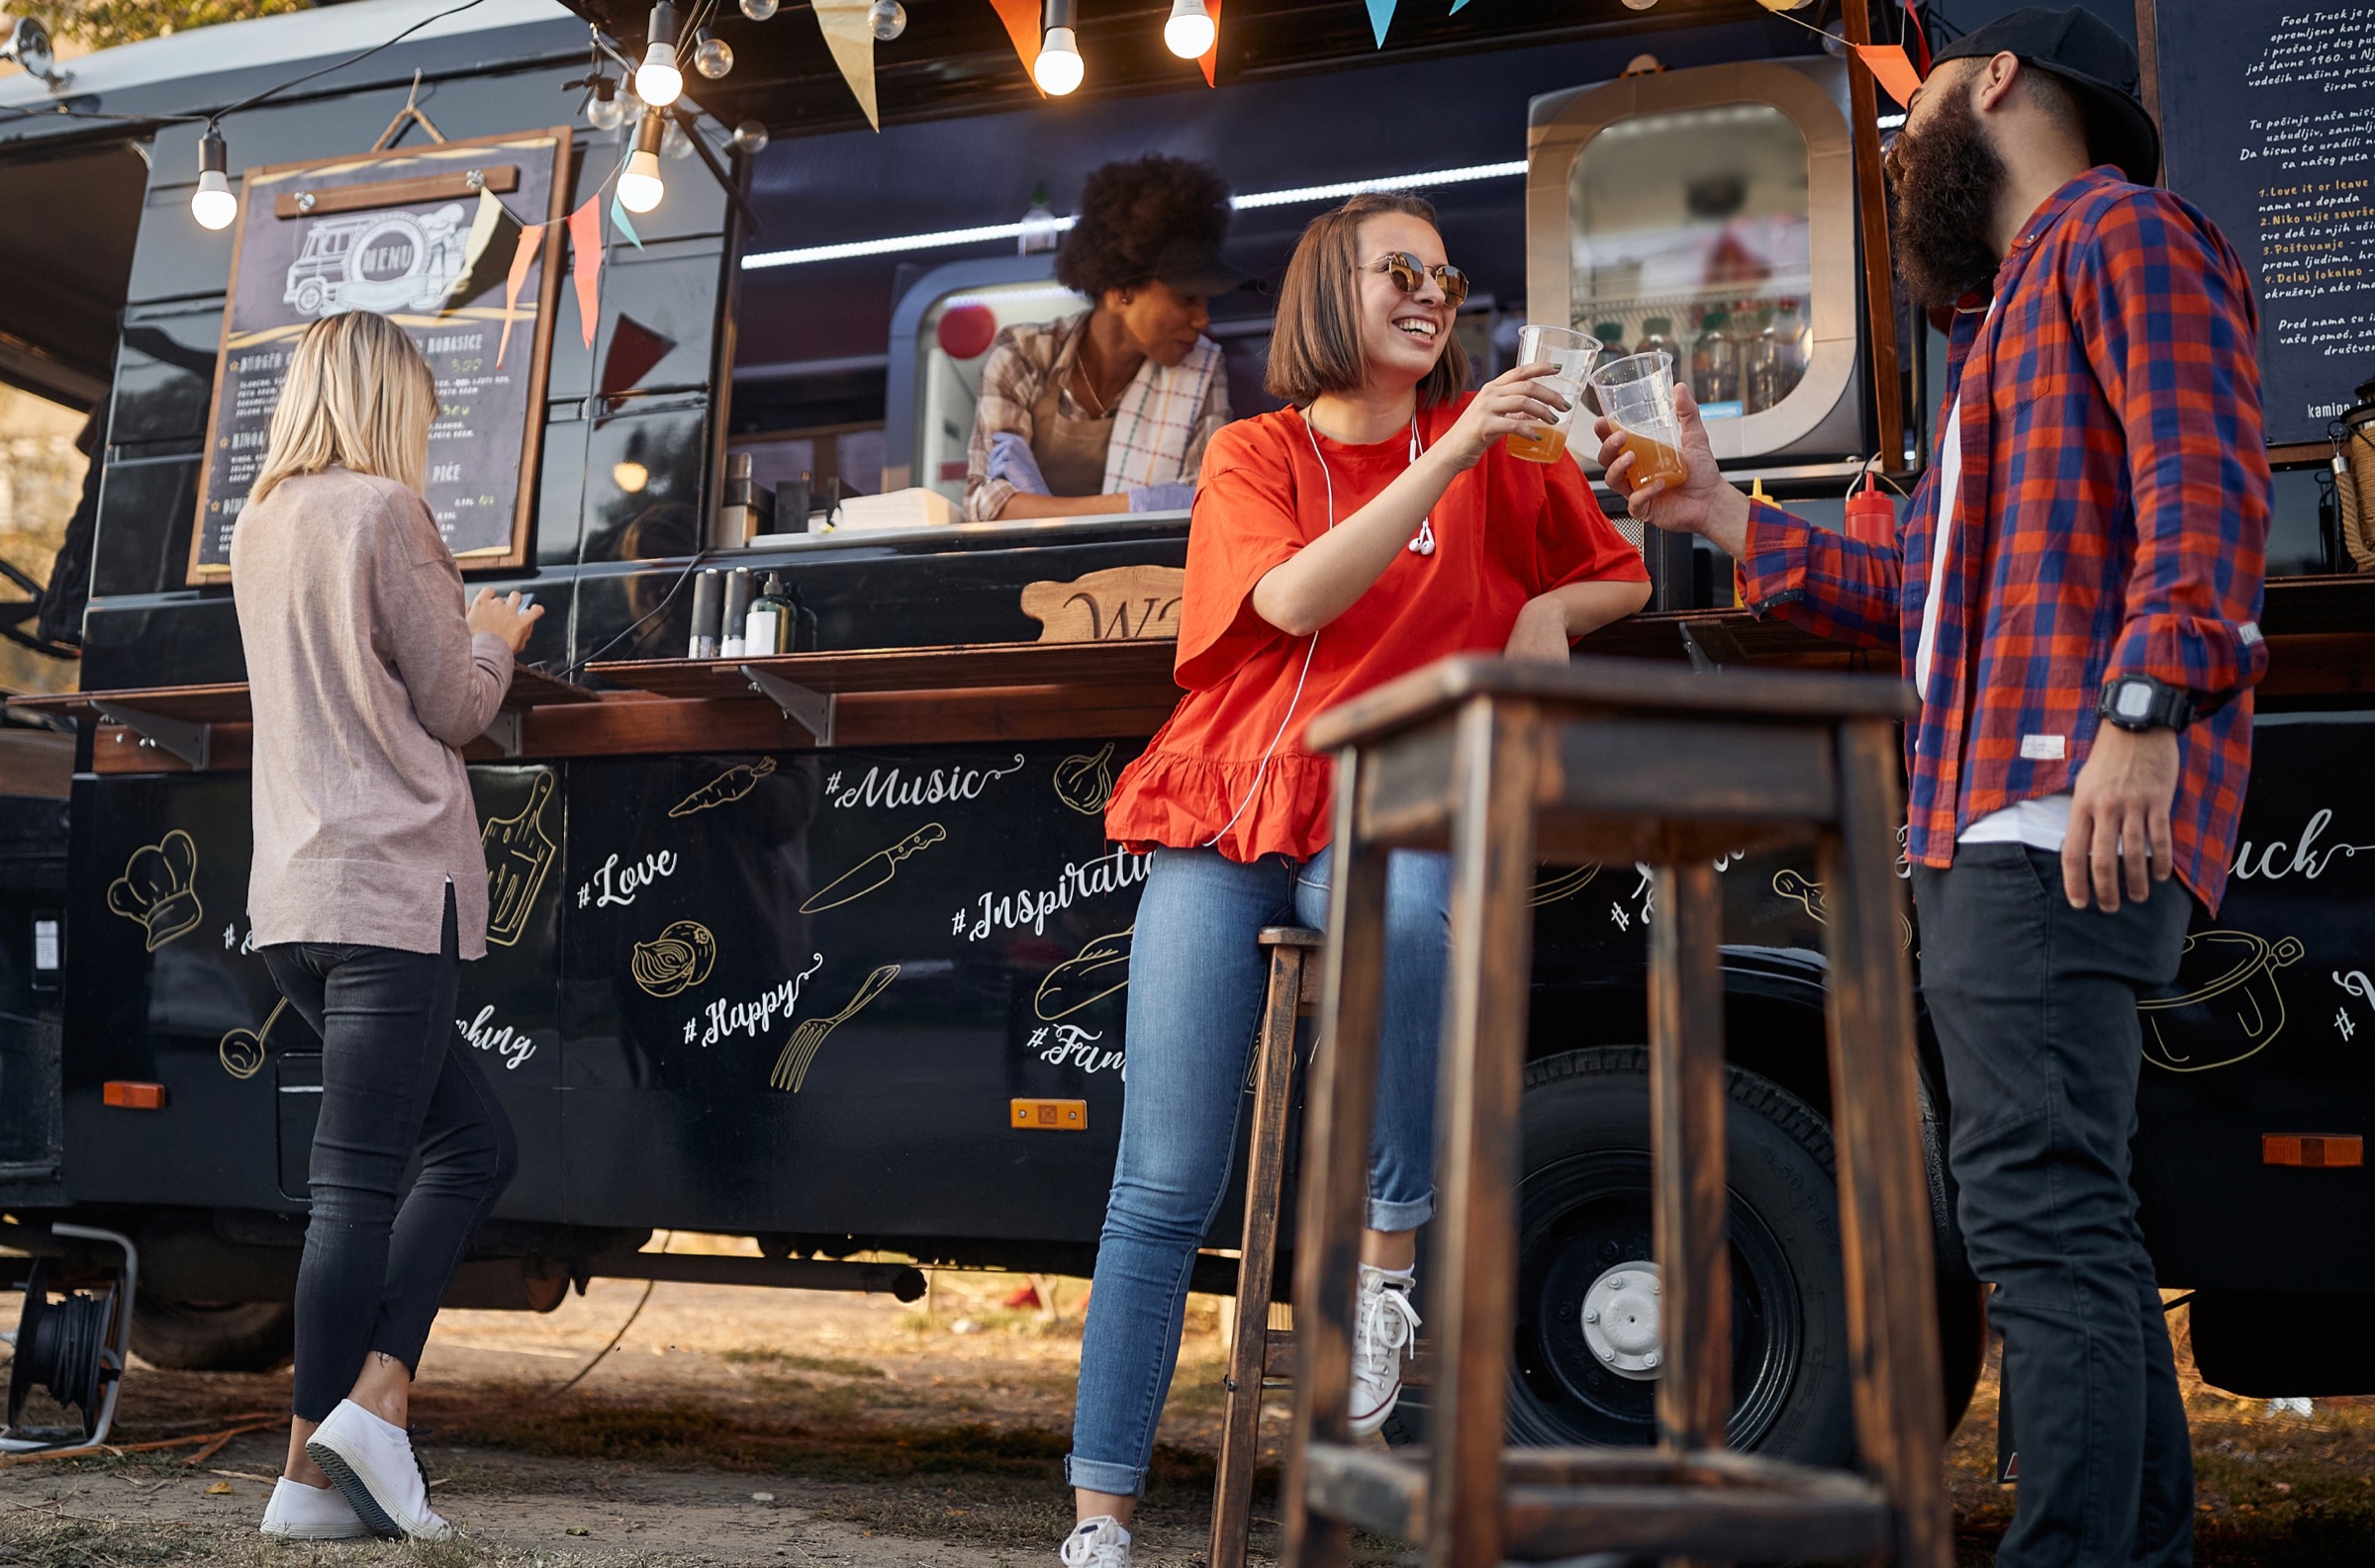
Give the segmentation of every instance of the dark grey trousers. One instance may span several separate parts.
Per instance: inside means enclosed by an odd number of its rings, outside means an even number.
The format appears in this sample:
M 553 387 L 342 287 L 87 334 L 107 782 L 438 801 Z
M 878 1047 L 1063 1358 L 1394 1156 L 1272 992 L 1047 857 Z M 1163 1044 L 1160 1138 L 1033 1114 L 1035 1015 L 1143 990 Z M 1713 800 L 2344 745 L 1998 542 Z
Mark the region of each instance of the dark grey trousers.
M 2174 979 L 2193 901 L 2173 880 L 2115 913 L 2073 909 L 2063 893 L 2058 856 L 2013 844 L 1959 846 L 1951 869 L 1912 868 L 1920 921 L 1922 988 L 1942 1051 L 1951 1102 L 1950 1164 L 1959 1184 L 1958 1217 L 1975 1272 L 1995 1286 L 1990 1315 L 2005 1337 L 2005 1383 L 2016 1415 L 2020 1469 L 2016 1517 L 1996 1559 L 2005 1568 L 2120 1564 L 2180 1565 L 2192 1562 L 2193 1477 L 2187 1427 L 2152 1266 L 2144 1248 L 2130 1172 L 2141 1053 L 2137 991 Z

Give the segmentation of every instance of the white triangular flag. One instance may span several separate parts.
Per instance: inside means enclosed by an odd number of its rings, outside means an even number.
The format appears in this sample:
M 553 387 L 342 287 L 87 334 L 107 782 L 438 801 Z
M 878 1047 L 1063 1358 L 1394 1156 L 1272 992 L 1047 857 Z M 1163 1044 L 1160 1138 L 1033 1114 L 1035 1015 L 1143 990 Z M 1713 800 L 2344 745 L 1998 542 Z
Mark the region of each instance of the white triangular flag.
M 875 39 L 868 18 L 871 0 L 813 0 L 813 7 L 821 33 L 840 69 L 870 124 L 879 132 L 874 63 Z

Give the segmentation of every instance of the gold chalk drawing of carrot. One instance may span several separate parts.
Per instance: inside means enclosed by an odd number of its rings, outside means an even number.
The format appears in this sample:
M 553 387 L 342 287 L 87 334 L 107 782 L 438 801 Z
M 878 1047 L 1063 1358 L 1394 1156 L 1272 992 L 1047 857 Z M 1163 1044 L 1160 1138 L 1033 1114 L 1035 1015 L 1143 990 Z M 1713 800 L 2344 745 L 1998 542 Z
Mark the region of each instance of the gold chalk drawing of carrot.
M 1091 939 L 1076 956 L 1057 965 L 1041 981 L 1034 998 L 1034 1013 L 1043 1022 L 1058 1022 L 1126 987 L 1134 928 Z
M 734 766 L 692 792 L 674 805 L 667 814 L 672 818 L 683 817 L 738 800 L 750 793 L 760 779 L 772 774 L 777 766 L 774 757 L 763 757 L 757 763 Z
M 843 1009 L 829 1017 L 806 1020 L 797 1027 L 779 1055 L 770 1078 L 771 1087 L 798 1094 L 820 1047 L 833 1030 L 865 1008 L 888 987 L 901 971 L 899 964 L 880 966 L 869 974 Z
M 948 835 L 943 825 L 935 822 L 925 824 L 890 848 L 877 852 L 810 895 L 799 908 L 802 914 L 814 914 L 847 904 L 890 882 L 896 876 L 899 865 L 924 848 L 944 841 Z

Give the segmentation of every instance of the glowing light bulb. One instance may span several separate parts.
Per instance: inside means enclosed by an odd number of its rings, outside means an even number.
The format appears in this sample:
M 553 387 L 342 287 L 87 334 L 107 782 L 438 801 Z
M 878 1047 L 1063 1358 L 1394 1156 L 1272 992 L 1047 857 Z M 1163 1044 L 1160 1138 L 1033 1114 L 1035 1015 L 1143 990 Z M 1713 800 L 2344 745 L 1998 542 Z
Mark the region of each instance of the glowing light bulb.
M 1197 59 L 1211 49 L 1216 38 L 1216 27 L 1203 0 L 1174 0 L 1172 11 L 1164 30 L 1165 45 L 1173 54 L 1186 59 Z
M 867 22 L 873 37 L 879 42 L 893 42 L 903 34 L 907 20 L 903 5 L 898 0 L 874 0 L 868 9 Z
M 238 198 L 229 185 L 226 173 L 227 151 L 225 140 L 218 129 L 210 124 L 201 138 L 201 177 L 191 200 L 191 210 L 194 221 L 209 231 L 220 231 L 230 226 L 238 216 Z
M 1033 70 L 1035 81 L 1041 89 L 1053 96 L 1067 95 L 1077 89 L 1085 78 L 1085 63 L 1079 53 L 1074 30 L 1070 27 L 1047 28 Z
M 627 459 L 615 464 L 612 477 L 619 490 L 628 494 L 641 493 L 649 483 L 649 472 L 646 466 L 631 459 Z
M 646 104 L 655 107 L 666 107 L 674 103 L 683 91 L 683 76 L 676 59 L 674 46 L 656 40 L 648 46 L 644 59 L 635 73 L 635 86 L 638 97 Z
M 779 8 L 779 0 L 740 0 L 740 10 L 747 19 L 756 22 L 764 22 L 772 18 Z
M 664 196 L 665 189 L 657 154 L 665 130 L 662 116 L 657 110 L 647 110 L 637 126 L 633 147 L 619 175 L 617 194 L 620 206 L 630 213 L 647 213 L 656 208 Z
M 700 36 L 694 53 L 694 65 L 705 78 L 715 80 L 724 77 L 733 67 L 734 55 L 730 46 L 706 29 Z

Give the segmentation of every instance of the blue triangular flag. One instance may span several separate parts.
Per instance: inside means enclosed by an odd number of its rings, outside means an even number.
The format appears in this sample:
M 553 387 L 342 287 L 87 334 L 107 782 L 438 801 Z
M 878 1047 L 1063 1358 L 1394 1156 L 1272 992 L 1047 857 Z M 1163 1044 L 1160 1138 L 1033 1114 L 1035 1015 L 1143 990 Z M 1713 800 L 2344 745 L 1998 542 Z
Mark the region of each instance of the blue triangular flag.
M 614 189 L 610 210 L 610 218 L 618 230 L 639 249 L 644 247 L 631 222 L 627 213 L 620 203 Z
M 1454 0 L 1450 14 L 1456 14 L 1465 7 L 1469 0 Z
M 1367 5 L 1378 48 L 1382 47 L 1394 9 L 1395 0 L 1367 0 Z

